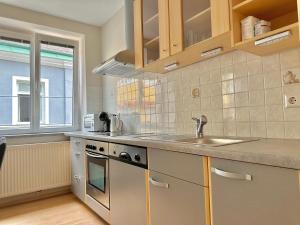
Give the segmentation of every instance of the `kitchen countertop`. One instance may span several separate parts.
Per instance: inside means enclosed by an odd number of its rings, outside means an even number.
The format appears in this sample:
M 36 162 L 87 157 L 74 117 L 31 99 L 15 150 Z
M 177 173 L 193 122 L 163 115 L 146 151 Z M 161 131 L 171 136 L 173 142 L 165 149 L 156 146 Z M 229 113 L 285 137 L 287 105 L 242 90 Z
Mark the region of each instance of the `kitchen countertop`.
M 77 132 L 73 132 L 65 133 L 66 136 L 83 138 L 88 139 L 116 143 L 140 146 L 151 148 L 160 149 L 179 152 L 197 155 L 207 156 L 220 158 L 240 161 L 275 166 L 296 169 L 300 169 L 300 140 L 294 139 L 260 139 L 256 141 L 247 142 L 216 147 L 199 145 L 187 143 L 183 143 L 171 141 L 153 140 L 146 140 L 133 136 L 118 136 L 114 137 L 79 131 Z

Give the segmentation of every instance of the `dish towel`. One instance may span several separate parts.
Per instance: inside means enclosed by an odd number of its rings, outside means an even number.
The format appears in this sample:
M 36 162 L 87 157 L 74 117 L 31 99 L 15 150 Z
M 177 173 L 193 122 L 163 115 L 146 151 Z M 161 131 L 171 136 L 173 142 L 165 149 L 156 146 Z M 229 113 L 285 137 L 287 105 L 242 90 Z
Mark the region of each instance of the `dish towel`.
M 1 167 L 3 160 L 6 148 L 6 139 L 4 137 L 0 137 L 0 170 L 1 168 Z

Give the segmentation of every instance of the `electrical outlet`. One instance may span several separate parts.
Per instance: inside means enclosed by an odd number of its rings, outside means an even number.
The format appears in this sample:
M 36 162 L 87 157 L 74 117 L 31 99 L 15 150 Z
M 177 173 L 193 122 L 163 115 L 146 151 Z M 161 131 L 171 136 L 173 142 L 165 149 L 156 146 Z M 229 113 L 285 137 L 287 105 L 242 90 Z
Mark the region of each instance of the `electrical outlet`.
M 288 108 L 296 108 L 300 107 L 300 96 L 297 96 L 285 95 L 285 107 Z

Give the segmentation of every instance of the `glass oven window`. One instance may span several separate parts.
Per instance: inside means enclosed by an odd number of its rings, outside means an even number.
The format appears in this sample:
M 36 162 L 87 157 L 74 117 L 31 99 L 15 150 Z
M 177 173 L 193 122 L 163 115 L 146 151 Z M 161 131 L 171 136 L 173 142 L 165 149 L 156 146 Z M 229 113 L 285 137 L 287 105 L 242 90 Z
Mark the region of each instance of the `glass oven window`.
M 103 161 L 105 163 L 95 162 L 94 159 L 90 159 L 88 163 L 88 168 L 89 174 L 88 183 L 93 186 L 99 190 L 103 192 L 105 192 L 106 168 L 106 160 L 98 159 L 96 160 Z

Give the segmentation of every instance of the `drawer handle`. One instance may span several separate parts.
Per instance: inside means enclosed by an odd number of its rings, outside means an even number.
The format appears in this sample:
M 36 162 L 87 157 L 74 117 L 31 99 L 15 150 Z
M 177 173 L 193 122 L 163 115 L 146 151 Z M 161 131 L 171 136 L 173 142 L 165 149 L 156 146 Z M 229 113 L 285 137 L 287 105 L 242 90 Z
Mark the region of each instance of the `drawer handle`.
M 80 152 L 76 152 L 75 154 L 76 156 L 80 156 L 82 154 Z
M 80 145 L 80 142 L 78 141 L 74 143 L 77 145 Z
M 252 176 L 248 174 L 244 175 L 235 173 L 228 172 L 215 168 L 212 167 L 211 170 L 211 172 L 219 176 L 231 179 L 241 180 L 252 181 Z
M 162 183 L 157 181 L 151 177 L 150 178 L 150 183 L 155 186 L 168 189 L 169 188 L 169 184 L 167 183 Z

